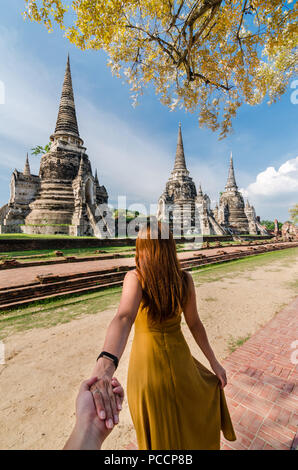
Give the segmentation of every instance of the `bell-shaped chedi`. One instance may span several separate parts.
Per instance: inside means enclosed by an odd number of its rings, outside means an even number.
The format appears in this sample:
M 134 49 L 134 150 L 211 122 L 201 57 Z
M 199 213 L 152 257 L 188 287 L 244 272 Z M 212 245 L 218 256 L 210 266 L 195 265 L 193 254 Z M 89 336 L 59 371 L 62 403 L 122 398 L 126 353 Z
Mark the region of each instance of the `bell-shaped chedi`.
M 108 196 L 105 188 L 98 183 L 92 174 L 91 165 L 78 129 L 69 57 L 68 56 L 66 67 L 55 131 L 50 137 L 51 142 L 50 151 L 42 156 L 39 173 L 40 181 L 40 188 L 36 198 L 30 205 L 31 210 L 25 221 L 24 232 L 29 233 L 61 233 L 75 235 L 94 235 L 96 219 L 95 215 L 97 204 L 108 202 Z
M 35 200 L 39 188 L 40 180 L 38 176 L 31 173 L 28 155 L 27 153 L 23 172 L 19 171 L 16 169 L 12 172 L 10 184 L 10 198 L 7 204 L 0 208 L 0 233 L 20 233 L 26 218 L 30 211 L 30 203 Z
M 77 120 L 75 107 L 71 73 L 69 56 L 68 56 L 65 74 L 61 97 L 59 109 L 54 136 L 63 135 L 73 135 L 79 138 L 79 134 Z
M 189 227 L 193 226 L 194 222 L 196 188 L 194 182 L 190 176 L 186 166 L 181 127 L 181 123 L 179 125 L 175 161 L 174 166 L 164 192 L 160 198 L 158 204 L 158 218 L 165 220 L 169 217 L 168 223 L 175 232 L 175 226 L 179 233 L 182 229 L 183 225 Z
M 221 194 L 219 203 L 218 214 L 218 221 L 228 232 L 237 234 L 238 233 L 248 234 L 250 232 L 249 227 L 249 222 L 245 210 L 245 203 L 242 194 L 238 190 L 235 177 L 232 152 L 231 151 L 230 159 L 230 163 L 225 191 Z
M 183 140 L 182 136 L 181 123 L 179 123 L 177 143 L 175 161 L 173 171 L 172 173 L 176 173 L 178 172 L 182 174 L 189 175 L 189 173 L 186 167 L 185 156 L 184 151 Z
M 158 219 L 167 221 L 173 231 L 175 236 L 184 235 L 188 235 L 193 233 L 216 234 L 224 234 L 223 230 L 216 222 L 210 209 L 210 201 L 207 195 L 204 195 L 200 186 L 198 195 L 193 179 L 189 176 L 189 172 L 187 168 L 182 135 L 181 124 L 179 124 L 176 152 L 174 166 L 163 193 L 159 198 L 157 215 Z
M 233 158 L 232 153 L 231 151 L 230 158 L 230 164 L 229 169 L 227 182 L 225 187 L 226 191 L 237 191 L 238 189 L 235 178 L 234 168 L 233 163 Z
M 27 152 L 26 158 L 23 174 L 23 175 L 27 176 L 31 176 L 30 164 L 29 163 L 28 153 Z

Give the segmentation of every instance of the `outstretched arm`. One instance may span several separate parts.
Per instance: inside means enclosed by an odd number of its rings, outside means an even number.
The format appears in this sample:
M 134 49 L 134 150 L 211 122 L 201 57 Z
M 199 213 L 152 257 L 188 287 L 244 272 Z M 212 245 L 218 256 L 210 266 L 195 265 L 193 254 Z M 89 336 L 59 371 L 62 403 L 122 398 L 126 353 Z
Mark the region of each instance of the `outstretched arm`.
M 184 314 L 186 322 L 196 342 L 208 360 L 211 367 L 219 379 L 221 383 L 222 389 L 227 383 L 226 374 L 224 369 L 217 360 L 208 339 L 206 331 L 203 324 L 200 319 L 197 309 L 195 288 L 193 280 L 191 275 L 187 272 L 188 280 L 188 294 L 186 303 L 184 309 Z
M 125 275 L 120 303 L 117 312 L 115 316 L 109 325 L 102 350 L 106 351 L 116 356 L 120 360 L 126 345 L 131 328 L 135 320 L 142 296 L 141 286 L 135 273 L 130 271 Z M 111 380 L 115 370 L 114 362 L 102 356 L 97 362 L 92 375 L 97 376 L 99 380 L 91 389 L 92 390 L 97 411 L 100 418 L 106 421 L 107 428 L 111 429 L 113 425 L 118 423 L 118 416 L 119 408 L 116 403 L 115 396 L 112 391 Z

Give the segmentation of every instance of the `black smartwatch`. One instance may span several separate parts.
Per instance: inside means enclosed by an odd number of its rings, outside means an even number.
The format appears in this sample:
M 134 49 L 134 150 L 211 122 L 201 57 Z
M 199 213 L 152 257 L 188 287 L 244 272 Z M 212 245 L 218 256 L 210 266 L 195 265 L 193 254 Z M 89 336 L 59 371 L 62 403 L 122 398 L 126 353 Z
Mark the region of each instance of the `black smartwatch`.
M 117 369 L 119 361 L 117 357 L 117 356 L 114 355 L 108 352 L 104 351 L 102 351 L 97 358 L 97 362 L 100 357 L 106 357 L 112 360 L 115 366 L 115 370 Z

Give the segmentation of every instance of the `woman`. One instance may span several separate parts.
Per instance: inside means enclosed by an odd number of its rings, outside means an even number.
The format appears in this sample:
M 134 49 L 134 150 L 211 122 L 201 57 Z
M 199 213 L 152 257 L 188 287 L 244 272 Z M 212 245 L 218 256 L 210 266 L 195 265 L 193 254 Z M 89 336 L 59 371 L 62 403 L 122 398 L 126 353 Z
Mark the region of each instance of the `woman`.
M 130 411 L 136 431 L 139 450 L 186 450 L 205 449 L 214 450 L 220 448 L 220 429 L 228 440 L 236 440 L 223 389 L 227 382 L 225 371 L 217 360 L 211 347 L 197 311 L 194 283 L 190 274 L 181 270 L 177 256 L 175 242 L 166 225 L 150 221 L 139 233 L 136 243 L 136 268 L 125 276 L 120 304 L 116 315 L 109 326 L 103 348 L 105 352 L 98 360 L 93 375 L 99 376 L 99 380 L 92 388 L 93 394 L 99 417 L 106 420 L 107 427 L 111 427 L 118 422 L 117 406 L 111 385 L 111 379 L 117 366 L 117 361 L 123 353 L 133 323 L 135 323 L 135 333 L 131 351 L 128 374 L 127 393 Z M 181 330 L 180 324 L 182 312 L 195 340 L 207 358 L 214 373 L 210 371 L 192 356 Z

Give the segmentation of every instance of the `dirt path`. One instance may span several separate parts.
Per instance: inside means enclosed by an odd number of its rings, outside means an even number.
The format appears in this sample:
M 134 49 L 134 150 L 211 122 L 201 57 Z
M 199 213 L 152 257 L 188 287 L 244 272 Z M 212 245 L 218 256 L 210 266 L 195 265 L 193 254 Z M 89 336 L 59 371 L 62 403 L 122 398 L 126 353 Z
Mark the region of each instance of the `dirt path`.
M 0 449 L 58 449 L 62 447 L 72 427 L 74 420 L 74 402 L 79 383 L 91 373 L 95 359 L 102 346 L 107 325 L 115 313 L 115 309 L 109 309 L 95 315 L 91 315 L 49 328 L 38 328 L 10 336 L 4 340 L 6 348 L 6 365 L 0 367 L 1 396 L 0 401 Z M 297 288 L 293 282 L 298 276 L 298 255 L 288 258 L 272 259 L 272 263 L 258 264 L 239 264 L 239 268 L 220 267 L 211 269 L 203 273 L 194 274 L 194 279 L 198 283 L 197 292 L 199 312 L 207 330 L 210 341 L 219 359 L 226 357 L 229 352 L 229 343 L 238 342 L 254 333 L 297 295 Z M 123 449 L 127 443 L 134 440 L 134 432 L 126 400 L 119 424 L 104 444 L 105 449 Z M 116 374 L 125 387 L 129 354 L 132 338 L 131 333 L 128 344 Z M 182 327 L 193 354 L 200 360 L 206 364 L 205 360 L 192 339 L 184 322 Z

